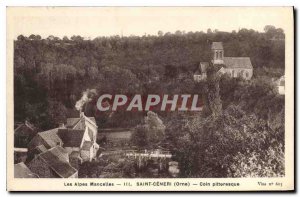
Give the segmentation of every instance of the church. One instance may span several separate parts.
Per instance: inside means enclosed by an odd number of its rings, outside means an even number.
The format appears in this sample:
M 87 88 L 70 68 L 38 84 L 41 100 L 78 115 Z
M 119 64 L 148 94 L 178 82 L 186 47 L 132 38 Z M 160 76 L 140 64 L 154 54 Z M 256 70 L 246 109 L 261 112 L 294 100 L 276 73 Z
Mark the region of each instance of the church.
M 251 63 L 251 61 L 249 57 L 226 57 L 224 56 L 224 52 L 223 43 L 221 42 L 213 42 L 211 46 L 211 51 L 212 55 L 211 61 L 212 65 L 221 67 L 218 73 L 223 74 L 227 74 L 231 77 L 235 78 L 240 77 L 246 80 L 250 80 L 252 78 L 253 72 L 253 67 Z M 211 65 L 207 62 L 200 62 L 200 63 L 197 69 L 194 74 L 194 81 L 198 82 L 206 79 L 207 75 L 206 71 L 208 66 Z

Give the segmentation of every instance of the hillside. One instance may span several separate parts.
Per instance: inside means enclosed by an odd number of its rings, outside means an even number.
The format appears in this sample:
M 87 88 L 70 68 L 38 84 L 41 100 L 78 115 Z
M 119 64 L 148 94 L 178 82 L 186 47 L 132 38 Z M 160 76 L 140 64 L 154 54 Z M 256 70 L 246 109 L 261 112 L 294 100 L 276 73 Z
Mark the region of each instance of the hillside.
M 43 39 L 38 35 L 33 35 L 26 37 L 20 35 L 14 44 L 14 87 L 15 121 L 23 121 L 27 119 L 43 129 L 51 128 L 59 123 L 71 114 L 77 115 L 74 106 L 84 90 L 95 88 L 99 94 L 104 93 L 140 94 L 155 93 L 192 93 L 196 90 L 192 80 L 192 74 L 199 61 L 207 61 L 210 57 L 210 50 L 209 45 L 211 41 L 223 41 L 226 56 L 250 56 L 254 69 L 254 79 L 258 76 L 273 77 L 278 77 L 284 74 L 284 49 L 284 34 L 281 29 L 267 28 L 265 33 L 260 33 L 253 30 L 242 29 L 238 32 L 190 32 L 186 33 L 178 31 L 174 33 L 161 33 L 157 36 L 99 37 L 92 40 L 85 40 L 79 36 L 74 36 L 70 38 L 65 37 L 61 39 L 53 36 Z M 139 120 L 142 114 L 117 114 L 116 120 L 121 118 L 126 124 L 119 121 L 108 120 L 106 114 L 101 114 L 97 121 L 103 126 L 134 126 Z M 94 115 L 93 107 L 86 105 L 84 111 L 90 115 Z M 182 75 L 180 80 L 177 79 Z

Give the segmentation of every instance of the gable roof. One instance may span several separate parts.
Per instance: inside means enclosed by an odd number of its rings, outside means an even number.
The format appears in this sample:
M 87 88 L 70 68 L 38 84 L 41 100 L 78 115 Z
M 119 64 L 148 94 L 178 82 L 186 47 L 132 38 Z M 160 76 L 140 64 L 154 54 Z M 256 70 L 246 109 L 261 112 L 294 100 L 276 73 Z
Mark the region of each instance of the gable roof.
M 69 164 L 67 159 L 68 155 L 60 151 L 64 148 L 58 146 L 53 148 L 52 148 L 45 152 L 40 154 L 39 157 L 42 158 L 45 163 L 62 178 L 67 178 L 73 175 L 78 171 Z
M 66 128 L 67 127 L 68 128 L 72 128 L 79 122 L 80 118 L 67 118 Z
M 83 118 L 82 118 L 78 121 L 79 122 L 75 124 L 72 129 L 75 129 L 80 130 L 85 129 L 86 125 L 85 123 L 85 119 Z
M 223 50 L 223 46 L 222 42 L 212 42 L 211 49 L 214 50 Z
M 251 61 L 249 57 L 224 57 L 224 63 L 226 68 L 240 68 L 253 69 L 253 65 L 252 67 Z
M 47 149 L 44 145 L 40 145 L 35 148 L 39 153 L 46 152 L 47 150 Z
M 21 163 L 15 164 L 14 167 L 14 177 L 17 178 L 38 178 L 38 175 L 34 174 L 22 161 Z
M 81 143 L 83 139 L 84 133 L 85 132 L 84 130 L 68 129 L 59 129 L 58 131 L 58 135 L 62 141 L 64 147 L 80 147 Z
M 97 127 L 96 121 L 94 117 L 86 117 L 84 114 L 84 116 L 77 118 L 68 118 L 67 121 L 66 126 L 67 128 L 82 129 L 83 125 L 84 127 L 85 125 L 84 121 L 88 121 L 92 124 L 93 124 Z M 84 124 L 80 126 L 77 125 L 81 120 L 81 124 Z
M 18 134 L 16 133 L 20 134 L 31 135 L 36 135 L 36 134 L 38 131 L 39 130 L 32 125 L 32 124 L 27 121 L 23 122 L 25 123 L 18 123 L 16 129 L 14 129 L 14 134 Z
M 47 144 L 48 146 L 49 144 L 50 148 L 54 147 L 60 144 L 62 144 L 62 141 L 57 134 L 59 128 L 55 128 L 47 131 L 41 132 L 38 133 L 38 134 Z

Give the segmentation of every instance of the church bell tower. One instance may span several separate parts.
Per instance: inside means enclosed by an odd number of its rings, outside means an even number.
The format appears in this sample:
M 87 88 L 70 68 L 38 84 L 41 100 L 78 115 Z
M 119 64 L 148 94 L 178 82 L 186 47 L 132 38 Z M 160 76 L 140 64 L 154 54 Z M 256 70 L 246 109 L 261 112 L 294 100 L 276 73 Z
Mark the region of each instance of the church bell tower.
M 224 64 L 224 51 L 222 42 L 213 42 L 211 46 L 212 54 L 212 63 L 215 64 Z

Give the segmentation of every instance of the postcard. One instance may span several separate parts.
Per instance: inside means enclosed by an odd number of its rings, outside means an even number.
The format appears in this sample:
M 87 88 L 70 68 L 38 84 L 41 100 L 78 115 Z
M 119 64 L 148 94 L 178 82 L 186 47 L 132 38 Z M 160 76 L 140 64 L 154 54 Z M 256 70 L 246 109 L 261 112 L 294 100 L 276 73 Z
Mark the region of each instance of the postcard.
M 294 7 L 7 7 L 7 185 L 7 191 L 294 191 Z

